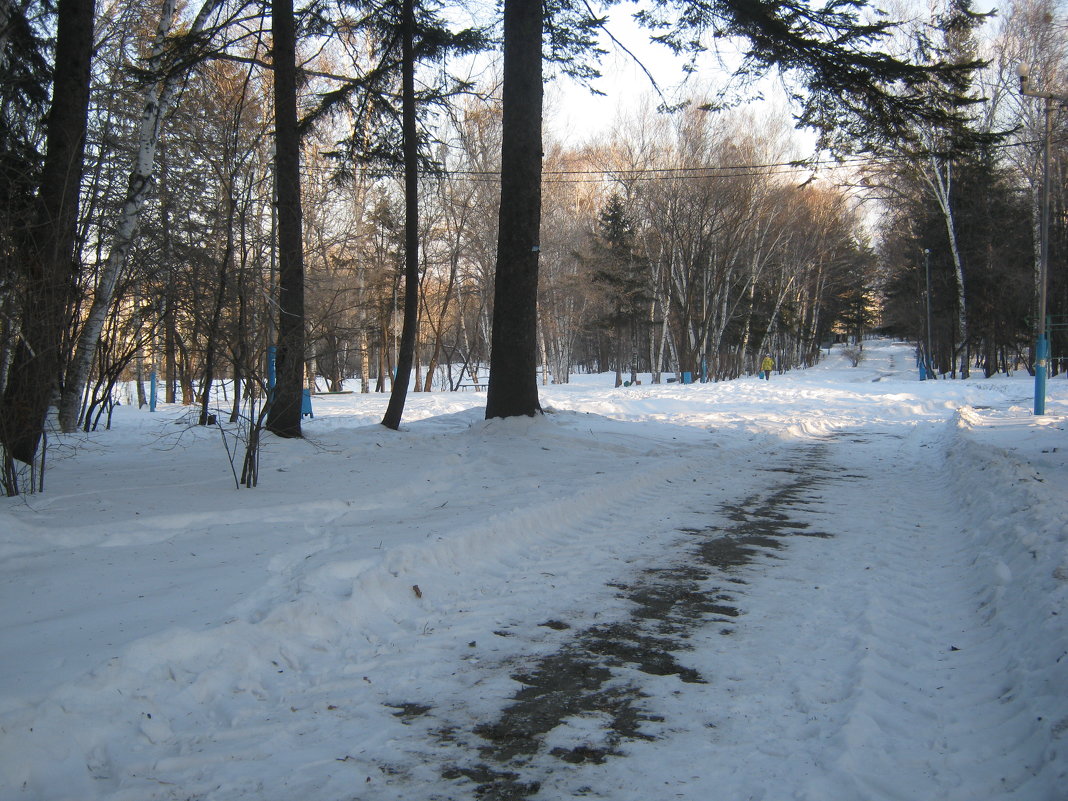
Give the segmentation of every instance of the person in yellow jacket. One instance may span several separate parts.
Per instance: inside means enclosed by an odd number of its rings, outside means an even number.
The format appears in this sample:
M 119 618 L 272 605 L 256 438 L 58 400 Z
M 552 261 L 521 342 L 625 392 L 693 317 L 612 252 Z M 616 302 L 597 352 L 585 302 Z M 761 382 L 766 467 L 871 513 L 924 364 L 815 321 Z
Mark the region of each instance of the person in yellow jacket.
M 770 376 L 771 372 L 774 368 L 774 362 L 770 355 L 765 355 L 760 365 L 760 377 L 766 380 L 770 380 Z

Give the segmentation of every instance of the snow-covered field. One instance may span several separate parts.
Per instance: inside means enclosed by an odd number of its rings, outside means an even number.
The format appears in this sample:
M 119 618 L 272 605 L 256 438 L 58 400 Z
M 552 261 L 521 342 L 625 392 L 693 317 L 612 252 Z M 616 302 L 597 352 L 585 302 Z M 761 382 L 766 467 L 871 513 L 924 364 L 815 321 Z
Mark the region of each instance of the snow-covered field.
M 576 376 L 572 385 L 543 387 L 544 418 L 484 422 L 479 393 L 410 394 L 402 432 L 380 428 L 386 396 L 319 395 L 303 441 L 266 440 L 258 489 L 236 490 L 220 432 L 187 426 L 183 408 L 118 408 L 112 431 L 62 439 L 50 456 L 46 493 L 0 501 L 0 798 L 45 800 L 362 801 L 496 798 L 732 801 L 1065 800 L 1068 787 L 1068 380 L 1052 379 L 1046 417 L 1033 417 L 1030 377 L 918 382 L 909 346 L 873 341 L 856 369 L 836 353 L 812 370 L 719 384 L 612 387 L 611 376 Z M 500 721 L 554 654 L 570 652 L 581 633 L 634 618 L 633 588 L 661 567 L 692 562 L 695 531 L 724 544 L 775 526 L 778 539 L 694 580 L 730 614 L 706 614 L 671 658 L 686 670 L 652 671 L 625 654 L 605 662 L 604 688 L 626 690 L 637 729 L 624 734 L 605 712 L 577 708 L 532 735 L 538 747 L 518 755 L 486 748 L 484 724 Z

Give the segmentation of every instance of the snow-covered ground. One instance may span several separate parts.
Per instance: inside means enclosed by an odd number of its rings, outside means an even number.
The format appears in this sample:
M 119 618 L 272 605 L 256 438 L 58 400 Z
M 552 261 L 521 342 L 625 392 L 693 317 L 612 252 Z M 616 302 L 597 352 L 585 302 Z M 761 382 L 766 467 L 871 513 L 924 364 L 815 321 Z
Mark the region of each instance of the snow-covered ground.
M 62 439 L 50 456 L 46 493 L 0 501 L 0 798 L 45 800 L 362 801 L 496 798 L 717 799 L 1064 801 L 1068 784 L 1068 381 L 1052 379 L 1046 417 L 1033 417 L 1030 377 L 919 382 L 907 345 L 873 341 L 856 369 L 836 353 L 812 370 L 718 384 L 612 387 L 610 376 L 576 376 L 573 384 L 543 388 L 543 418 L 484 422 L 479 393 L 410 394 L 402 432 L 379 427 L 386 396 L 319 395 L 303 441 L 266 440 L 258 489 L 236 490 L 220 432 L 187 426 L 184 408 L 117 409 L 112 431 Z M 684 577 L 708 602 L 657 670 L 623 650 L 588 668 L 602 698 L 626 696 L 627 728 L 603 706 L 575 707 L 528 725 L 528 749 L 514 752 L 490 743 L 561 658 L 611 629 L 637 626 L 639 589 L 698 563 L 699 541 L 705 561 Z

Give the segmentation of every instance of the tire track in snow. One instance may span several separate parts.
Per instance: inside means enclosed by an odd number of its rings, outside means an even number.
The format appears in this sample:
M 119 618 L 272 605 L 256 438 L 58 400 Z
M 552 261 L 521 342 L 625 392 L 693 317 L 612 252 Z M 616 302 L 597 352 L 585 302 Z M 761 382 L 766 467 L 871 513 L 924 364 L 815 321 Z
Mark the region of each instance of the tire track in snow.
M 1047 741 L 1030 708 L 1014 699 L 1018 666 L 1012 652 L 1013 636 L 991 612 L 990 597 L 999 581 L 962 528 L 963 518 L 937 464 L 908 451 L 908 441 L 892 457 L 874 434 L 839 434 L 830 446 L 834 458 L 853 472 L 854 480 L 837 485 L 833 504 L 822 504 L 830 527 L 840 533 L 836 546 L 855 553 L 843 564 L 866 564 L 856 575 L 827 575 L 822 582 L 824 602 L 817 614 L 827 632 L 848 621 L 842 628 L 858 632 L 854 641 L 838 636 L 839 646 L 853 644 L 855 658 L 842 675 L 839 729 L 831 738 L 824 771 L 807 784 L 807 798 L 833 800 L 910 801 L 924 797 L 964 801 L 991 797 L 1055 801 L 1035 778 L 1041 772 Z
M 542 607 L 500 620 L 496 631 L 470 629 L 468 620 L 485 621 L 502 596 L 520 596 L 526 588 L 550 580 L 556 567 L 563 576 L 574 574 L 574 563 L 590 563 L 597 578 L 657 548 L 655 535 L 630 554 L 611 545 L 611 532 L 626 524 L 636 508 L 651 508 L 653 517 L 664 515 L 664 485 L 689 486 L 686 461 L 664 456 L 642 461 L 615 474 L 611 484 L 594 475 L 578 476 L 551 508 L 516 505 L 457 531 L 449 538 L 395 547 L 380 559 L 339 562 L 330 542 L 334 530 L 355 524 L 352 508 L 316 523 L 321 544 L 278 557 L 274 581 L 294 587 L 283 594 L 272 586 L 248 599 L 230 628 L 240 632 L 252 659 L 265 655 L 262 681 L 245 686 L 212 686 L 201 712 L 216 719 L 226 735 L 203 739 L 198 721 L 175 720 L 165 712 L 165 699 L 151 713 L 153 724 L 171 726 L 160 749 L 153 749 L 150 764 L 137 763 L 135 771 L 163 785 L 175 774 L 198 779 L 185 787 L 191 797 L 264 798 L 262 787 L 245 787 L 239 770 L 232 781 L 218 764 L 217 750 L 226 754 L 223 764 L 264 759 L 266 734 L 281 742 L 295 732 L 288 751 L 340 754 L 334 762 L 317 762 L 278 779 L 298 797 L 303 791 L 322 798 L 323 788 L 342 783 L 354 774 L 375 777 L 369 798 L 384 801 L 395 786 L 405 800 L 437 798 L 435 787 L 441 784 L 433 744 L 428 752 L 411 733 L 421 722 L 438 724 L 432 740 L 446 739 L 454 720 L 440 717 L 439 712 L 455 713 L 461 727 L 475 725 L 467 717 L 497 706 L 515 684 L 505 675 L 487 675 L 484 665 L 499 637 L 505 652 L 514 653 L 513 632 L 534 627 L 557 609 Z M 363 705 L 350 714 L 345 700 L 375 695 L 383 706 L 377 716 L 368 716 Z M 284 659 L 287 643 L 314 639 L 316 648 L 296 648 L 299 658 Z M 273 699 L 284 699 L 288 734 L 274 728 L 278 707 Z M 477 573 L 461 570 L 465 559 L 481 560 L 488 568 Z M 480 584 L 446 582 L 454 570 Z M 409 656 L 415 650 L 425 655 L 422 665 L 413 666 Z M 547 641 L 560 638 L 550 627 L 538 629 Z M 602 587 L 599 599 L 612 604 L 612 589 Z M 445 682 L 455 689 L 445 698 L 436 697 Z M 560 599 L 569 605 L 576 594 L 566 589 Z M 591 541 L 605 551 L 591 558 Z M 282 607 L 269 603 L 280 596 L 288 600 Z M 555 647 L 549 642 L 535 644 L 535 650 Z M 202 677 L 191 673 L 190 682 L 200 686 Z M 316 676 L 313 684 L 302 682 L 300 676 Z M 435 695 L 421 697 L 422 687 Z
M 773 799 L 768 789 L 793 787 L 793 797 L 810 801 L 915 801 L 921 797 L 963 801 L 992 797 L 1056 801 L 1041 768 L 1048 744 L 1028 705 L 1017 703 L 1012 638 L 991 612 L 991 571 L 953 522 L 959 518 L 935 462 L 899 433 L 841 432 L 818 443 L 765 454 L 763 471 L 778 482 L 719 508 L 722 523 L 687 530 L 688 558 L 662 561 L 615 585 L 631 607 L 630 616 L 566 633 L 557 649 L 514 662 L 511 676 L 523 685 L 494 719 L 464 728 L 445 727 L 444 782 L 427 798 L 510 800 L 583 796 L 630 800 L 628 788 L 647 784 L 626 778 L 661 770 L 673 787 L 670 797 L 697 799 L 712 785 L 729 798 Z M 708 722 L 702 731 L 672 719 L 684 707 L 707 709 Z M 770 651 L 767 637 L 778 637 L 777 666 L 760 662 Z M 776 671 L 772 684 L 751 674 Z M 697 503 L 693 494 L 676 498 L 682 504 Z

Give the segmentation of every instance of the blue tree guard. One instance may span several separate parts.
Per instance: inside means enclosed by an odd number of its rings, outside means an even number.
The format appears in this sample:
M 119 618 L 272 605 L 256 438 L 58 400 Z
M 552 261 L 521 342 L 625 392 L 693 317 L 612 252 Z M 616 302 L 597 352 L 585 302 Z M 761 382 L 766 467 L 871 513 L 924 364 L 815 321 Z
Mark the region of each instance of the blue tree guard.
M 1034 415 L 1040 416 L 1045 414 L 1046 387 L 1047 377 L 1047 367 L 1050 351 L 1050 343 L 1048 333 L 1037 340 L 1036 347 L 1034 406 Z

